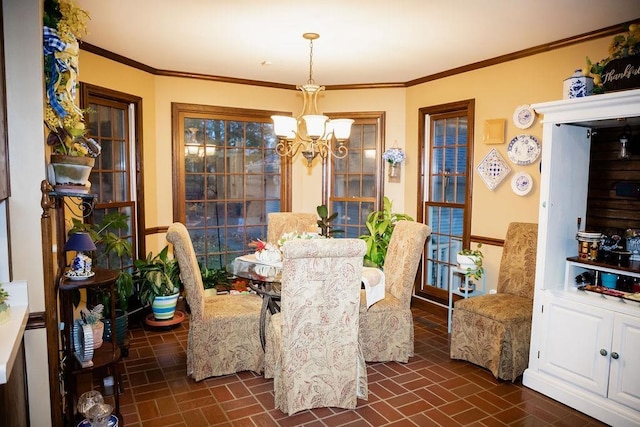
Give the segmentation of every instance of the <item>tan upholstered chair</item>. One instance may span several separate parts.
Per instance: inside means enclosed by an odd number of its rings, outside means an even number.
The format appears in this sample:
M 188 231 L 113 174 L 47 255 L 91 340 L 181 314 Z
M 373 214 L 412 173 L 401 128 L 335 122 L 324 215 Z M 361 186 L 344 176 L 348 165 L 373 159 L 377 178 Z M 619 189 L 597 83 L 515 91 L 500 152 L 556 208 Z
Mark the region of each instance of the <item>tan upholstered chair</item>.
M 267 329 L 266 360 L 266 374 L 271 359 L 275 365 L 273 370 L 275 406 L 289 415 L 305 409 L 320 407 L 335 407 L 351 409 L 356 407 L 358 397 L 366 399 L 368 395 L 366 365 L 358 344 L 358 318 L 363 259 L 366 248 L 364 240 L 340 238 L 288 241 L 283 248 L 281 312 L 273 315 Z
M 385 298 L 371 306 L 367 309 L 364 294 L 361 300 L 360 313 L 360 335 L 359 339 L 366 361 L 396 361 L 406 363 L 414 353 L 414 339 L 413 318 L 410 307 L 415 278 L 426 240 L 431 231 L 430 227 L 422 223 L 403 220 L 396 224 L 390 240 L 384 265 L 385 283 Z
M 187 347 L 187 374 L 199 381 L 208 377 L 224 375 L 247 370 L 262 372 L 264 356 L 259 336 L 259 321 L 262 302 L 260 296 L 247 294 L 235 295 L 221 295 L 205 298 L 201 274 L 191 240 L 187 230 L 182 223 L 174 223 L 169 228 L 166 239 L 173 244 L 174 255 L 178 261 L 180 269 L 180 276 L 186 292 L 186 298 L 191 311 Z
M 292 232 L 296 232 L 300 233 L 305 232 L 318 232 L 318 224 L 317 226 L 318 217 L 316 214 L 310 213 L 278 212 L 268 213 L 267 236 L 267 241 L 275 244 L 281 237 L 285 233 Z
M 511 223 L 508 228 L 500 265 L 496 294 L 490 294 L 457 301 L 454 305 L 452 324 L 450 356 L 454 359 L 462 359 L 489 369 L 496 378 L 513 381 L 524 372 L 528 364 L 530 341 L 537 243 L 537 224 L 525 223 Z

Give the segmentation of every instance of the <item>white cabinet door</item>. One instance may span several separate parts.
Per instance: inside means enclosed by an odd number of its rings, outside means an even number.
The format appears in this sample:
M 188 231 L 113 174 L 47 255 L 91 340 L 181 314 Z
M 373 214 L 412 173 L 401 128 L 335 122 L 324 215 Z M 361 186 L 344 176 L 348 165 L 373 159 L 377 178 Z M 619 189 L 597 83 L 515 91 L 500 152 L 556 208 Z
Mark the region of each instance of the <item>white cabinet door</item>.
M 606 397 L 608 384 L 611 337 L 611 333 L 613 325 L 613 313 L 607 310 L 558 298 L 549 298 L 544 305 L 543 317 L 545 322 L 543 343 L 540 350 L 540 369 L 550 374 L 595 393 Z
M 640 318 L 617 313 L 615 316 L 613 338 L 611 349 L 611 366 L 610 375 L 609 398 L 626 405 L 636 410 L 640 410 Z

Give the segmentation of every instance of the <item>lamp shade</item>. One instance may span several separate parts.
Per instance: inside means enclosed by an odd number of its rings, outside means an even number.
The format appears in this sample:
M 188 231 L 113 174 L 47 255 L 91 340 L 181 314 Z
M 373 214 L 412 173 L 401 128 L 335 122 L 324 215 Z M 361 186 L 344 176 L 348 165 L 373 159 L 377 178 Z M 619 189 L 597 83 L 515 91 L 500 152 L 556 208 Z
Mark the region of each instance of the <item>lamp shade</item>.
M 65 244 L 64 249 L 66 251 L 70 251 L 85 252 L 92 251 L 97 249 L 91 237 L 88 233 L 84 232 L 79 232 L 71 235 Z
M 307 135 L 312 138 L 318 138 L 322 137 L 325 133 L 325 124 L 329 118 L 324 115 L 306 115 L 302 117 L 304 120 L 306 125 Z
M 349 138 L 351 130 L 351 126 L 354 121 L 353 119 L 332 119 L 331 123 L 333 130 L 334 135 L 337 140 L 345 140 Z
M 279 116 L 275 115 L 271 117 L 274 123 L 274 131 L 278 137 L 289 139 L 294 139 L 297 126 L 297 121 L 295 118 L 287 116 Z

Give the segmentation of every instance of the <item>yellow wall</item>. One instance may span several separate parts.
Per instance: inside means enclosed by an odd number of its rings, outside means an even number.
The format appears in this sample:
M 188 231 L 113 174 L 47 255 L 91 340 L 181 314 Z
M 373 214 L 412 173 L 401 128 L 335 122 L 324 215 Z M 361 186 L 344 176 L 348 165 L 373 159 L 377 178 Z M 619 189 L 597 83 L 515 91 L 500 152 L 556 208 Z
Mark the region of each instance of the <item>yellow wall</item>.
M 397 184 L 388 183 L 385 176 L 385 194 L 391 198 L 394 210 L 415 216 L 417 212 L 418 158 L 418 108 L 475 98 L 475 149 L 474 153 L 472 234 L 497 238 L 503 238 L 508 223 L 512 221 L 537 221 L 539 192 L 539 162 L 526 166 L 512 165 L 512 172 L 494 191 L 490 191 L 475 171 L 475 167 L 493 147 L 507 159 L 507 143 L 519 133 L 529 133 L 541 139 L 540 117 L 528 130 L 519 130 L 511 120 L 516 106 L 562 98 L 562 81 L 583 65 L 587 55 L 596 60 L 606 56 L 609 38 L 605 38 L 406 88 L 326 91 L 319 100 L 319 109 L 325 112 L 386 111 L 386 145 L 391 146 L 395 142 L 407 151 L 407 161 L 403 164 L 401 182 Z M 173 77 L 157 77 L 82 51 L 80 60 L 82 81 L 143 97 L 145 201 L 147 227 L 166 226 L 172 222 L 171 173 L 171 103 L 176 102 L 282 111 L 299 112 L 302 104 L 300 92 L 295 91 Z M 303 158 L 294 160 L 293 179 L 293 210 L 314 212 L 320 201 L 320 164 L 308 169 Z M 505 143 L 500 145 L 482 144 L 483 120 L 503 117 L 506 121 Z M 510 188 L 510 178 L 519 171 L 529 172 L 535 181 L 533 191 L 525 197 L 516 196 Z M 148 238 L 149 251 L 164 246 L 164 235 Z
M 183 78 L 154 76 L 108 60 L 81 50 L 81 81 L 138 96 L 143 97 L 143 130 L 146 227 L 168 226 L 173 220 L 171 140 L 171 103 L 174 102 L 291 112 L 297 115 L 302 105 L 302 97 L 299 91 L 287 90 Z M 386 111 L 387 141 L 398 140 L 398 145 L 403 147 L 405 89 L 376 90 L 328 91 L 319 98 L 319 109 L 324 112 L 371 111 Z M 321 169 L 318 159 L 312 168 L 308 168 L 304 159 L 299 155 L 293 162 L 292 210 L 297 211 L 315 212 L 316 206 L 321 203 Z M 394 206 L 402 210 L 404 192 L 401 184 L 387 184 L 386 192 L 394 201 Z M 155 252 L 165 245 L 164 235 L 147 237 L 147 250 Z
M 562 99 L 563 80 L 585 65 L 585 56 L 598 60 L 606 57 L 610 37 L 544 53 L 411 87 L 407 89 L 406 125 L 407 157 L 417 158 L 418 148 L 418 110 L 423 107 L 438 105 L 468 99 L 475 99 L 474 156 L 472 218 L 471 232 L 475 235 L 503 239 L 509 222 L 513 221 L 538 222 L 539 185 L 540 181 L 539 159 L 534 164 L 525 166 L 514 165 L 508 160 L 507 149 L 509 141 L 517 135 L 524 133 L 534 135 L 543 146 L 541 116 L 537 117 L 532 127 L 524 130 L 515 127 L 512 118 L 514 110 L 520 105 Z M 512 171 L 494 191 L 489 190 L 475 169 L 492 148 L 496 148 L 507 161 Z M 484 119 L 506 118 L 505 143 L 498 145 L 487 145 L 482 142 Z M 417 212 L 418 162 L 407 162 L 406 173 L 410 178 L 405 181 L 405 211 Z M 501 249 L 484 246 L 483 250 L 487 272 L 487 283 L 490 288 L 496 281 L 501 253 Z M 519 196 L 513 193 L 510 184 L 511 177 L 518 172 L 528 172 L 532 177 L 534 182 L 532 191 L 527 196 Z

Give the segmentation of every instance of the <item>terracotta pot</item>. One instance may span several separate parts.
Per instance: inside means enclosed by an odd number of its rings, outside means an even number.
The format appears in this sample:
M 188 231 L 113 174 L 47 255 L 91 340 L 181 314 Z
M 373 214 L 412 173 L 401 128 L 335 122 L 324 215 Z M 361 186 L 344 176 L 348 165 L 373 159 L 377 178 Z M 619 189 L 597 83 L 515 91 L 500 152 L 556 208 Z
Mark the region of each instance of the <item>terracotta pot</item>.
M 92 326 L 93 339 L 93 349 L 97 349 L 101 347 L 103 343 L 103 336 L 104 328 L 105 324 L 101 321 L 97 323 L 90 326 Z
M 92 169 L 95 163 L 95 158 L 90 157 L 74 156 L 52 154 L 50 159 L 56 185 L 71 185 L 86 186 Z

